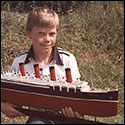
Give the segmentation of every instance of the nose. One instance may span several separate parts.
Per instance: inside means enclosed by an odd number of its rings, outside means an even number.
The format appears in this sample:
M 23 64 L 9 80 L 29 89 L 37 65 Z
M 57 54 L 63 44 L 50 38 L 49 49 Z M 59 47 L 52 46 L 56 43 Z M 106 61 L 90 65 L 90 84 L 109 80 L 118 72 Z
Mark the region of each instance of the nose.
M 44 37 L 44 41 L 50 41 L 50 37 L 47 33 Z

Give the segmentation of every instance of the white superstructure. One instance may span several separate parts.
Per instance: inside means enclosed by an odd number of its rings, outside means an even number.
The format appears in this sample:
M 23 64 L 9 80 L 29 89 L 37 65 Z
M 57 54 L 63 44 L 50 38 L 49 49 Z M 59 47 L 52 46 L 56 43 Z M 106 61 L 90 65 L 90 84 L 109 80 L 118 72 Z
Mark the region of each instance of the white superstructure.
M 89 85 L 88 86 L 88 82 L 84 81 L 80 81 L 79 79 L 76 81 L 70 83 L 66 82 L 66 79 L 65 81 L 66 78 L 62 78 L 58 79 L 55 81 L 51 81 L 50 76 L 41 76 L 41 78 L 36 78 L 34 73 L 30 75 L 28 74 L 25 75 L 27 76 L 22 76 L 20 72 L 9 71 L 1 74 L 1 79 L 6 80 L 21 82 L 24 82 L 28 84 L 33 84 L 45 86 L 51 86 L 53 87 L 53 91 L 57 85 L 58 87 L 59 85 L 60 91 L 62 91 L 62 87 L 66 87 L 68 92 L 69 90 L 69 88 L 73 88 L 76 93 L 76 89 L 79 88 L 81 91 L 82 92 L 90 91 L 91 89 Z

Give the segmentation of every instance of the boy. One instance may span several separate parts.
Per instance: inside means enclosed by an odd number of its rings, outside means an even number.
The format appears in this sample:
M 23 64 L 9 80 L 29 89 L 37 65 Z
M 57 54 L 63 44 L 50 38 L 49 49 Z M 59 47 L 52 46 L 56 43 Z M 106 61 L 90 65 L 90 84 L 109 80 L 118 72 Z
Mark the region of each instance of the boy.
M 81 77 L 80 76 L 78 69 L 76 60 L 74 56 L 74 55 L 69 52 L 63 50 L 63 49 L 56 47 L 55 42 L 56 44 L 56 38 L 59 27 L 59 20 L 58 16 L 53 10 L 42 8 L 37 8 L 32 10 L 29 14 L 26 29 L 28 38 L 31 39 L 32 43 L 31 48 L 26 52 L 15 58 L 15 59 L 11 67 L 11 70 L 19 71 L 19 63 L 24 61 L 25 65 L 25 70 L 30 74 L 34 73 L 33 65 L 35 64 L 39 64 L 40 69 L 42 69 L 43 73 L 43 75 L 49 75 L 49 68 L 50 66 L 54 66 L 56 70 L 56 77 L 59 78 L 65 77 L 65 68 L 70 68 L 71 70 L 73 81 Z M 23 116 L 25 115 L 14 109 L 15 106 L 11 104 L 7 103 L 1 102 L 1 111 L 10 117 Z M 80 118 L 81 115 L 78 112 L 74 111 L 69 107 L 65 107 L 62 109 L 62 113 L 67 117 L 75 117 Z M 55 123 L 52 121 L 47 121 L 43 119 L 34 118 L 30 118 L 30 120 L 28 120 L 27 124 L 44 124 L 48 123 L 53 124 Z

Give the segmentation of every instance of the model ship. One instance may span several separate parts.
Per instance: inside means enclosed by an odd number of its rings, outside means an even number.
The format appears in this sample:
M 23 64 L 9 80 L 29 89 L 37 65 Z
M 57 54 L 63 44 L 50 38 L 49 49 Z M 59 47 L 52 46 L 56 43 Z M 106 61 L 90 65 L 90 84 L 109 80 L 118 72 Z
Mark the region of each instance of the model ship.
M 35 75 L 29 75 L 25 73 L 24 67 L 23 63 L 20 63 L 20 72 L 16 73 L 18 72 L 11 71 L 1 74 L 1 100 L 10 102 L 11 103 L 22 106 L 27 106 L 37 108 L 41 108 L 53 110 L 58 111 L 65 107 L 72 107 L 73 110 L 78 112 L 83 115 L 97 116 L 100 117 L 108 117 L 117 115 L 118 111 L 118 90 L 105 90 L 93 88 L 90 87 L 86 81 L 79 81 L 81 80 L 72 81 L 72 78 L 71 73 L 69 68 L 66 69 L 66 78 L 56 80 L 55 70 L 54 67 L 50 67 L 50 76 L 42 77 L 41 77 L 39 69 L 39 65 L 34 65 L 34 67 Z

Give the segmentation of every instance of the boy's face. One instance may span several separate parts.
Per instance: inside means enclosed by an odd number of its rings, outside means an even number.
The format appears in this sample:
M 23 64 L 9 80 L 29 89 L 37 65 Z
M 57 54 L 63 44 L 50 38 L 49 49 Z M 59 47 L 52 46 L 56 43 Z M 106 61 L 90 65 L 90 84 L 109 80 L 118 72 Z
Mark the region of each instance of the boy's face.
M 56 27 L 52 28 L 48 28 L 42 27 L 42 28 L 34 26 L 32 30 L 33 31 L 28 31 L 27 33 L 29 38 L 32 39 L 33 49 L 34 47 L 35 51 L 39 51 L 41 52 L 41 51 L 45 53 L 53 49 L 51 48 L 55 45 L 57 33 L 57 29 Z

